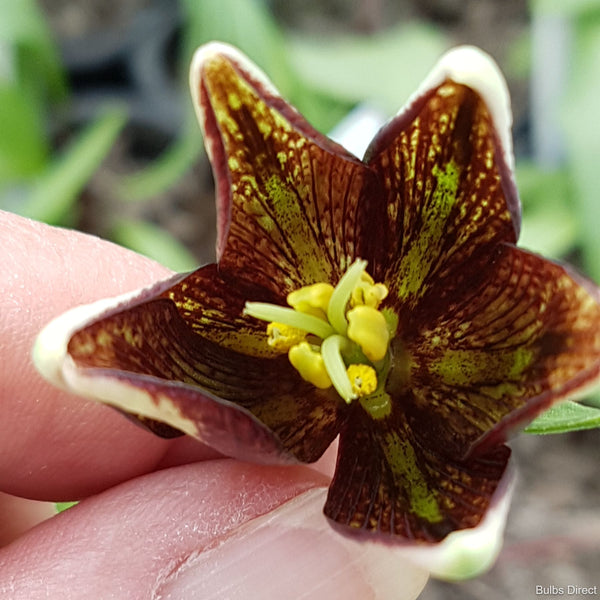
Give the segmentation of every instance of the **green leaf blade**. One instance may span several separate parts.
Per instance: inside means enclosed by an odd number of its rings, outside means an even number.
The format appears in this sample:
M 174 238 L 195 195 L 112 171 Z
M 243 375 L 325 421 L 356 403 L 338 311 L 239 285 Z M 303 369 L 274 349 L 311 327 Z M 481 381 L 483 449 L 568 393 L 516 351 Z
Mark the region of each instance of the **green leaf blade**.
M 596 428 L 600 428 L 600 408 L 596 408 L 571 401 L 567 401 L 554 406 L 536 418 L 525 430 L 526 433 L 542 435 L 549 434 L 563 433 Z

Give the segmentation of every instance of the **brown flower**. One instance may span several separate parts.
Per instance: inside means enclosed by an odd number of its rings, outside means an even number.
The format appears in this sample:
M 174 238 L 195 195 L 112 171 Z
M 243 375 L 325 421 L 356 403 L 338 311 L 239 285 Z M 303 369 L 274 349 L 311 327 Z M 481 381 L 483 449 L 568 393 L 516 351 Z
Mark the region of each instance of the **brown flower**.
M 335 524 L 393 541 L 437 544 L 453 532 L 476 527 L 509 486 L 502 484 L 511 451 L 503 444 L 509 432 L 524 425 L 554 402 L 570 397 L 598 379 L 600 369 L 600 296 L 597 289 L 567 268 L 516 247 L 521 208 L 514 183 L 508 96 L 502 76 L 489 58 L 474 48 L 458 48 L 445 56 L 407 106 L 378 133 L 362 161 L 313 129 L 276 91 L 261 72 L 235 49 L 214 43 L 199 49 L 192 65 L 192 92 L 217 184 L 218 228 L 217 262 L 135 294 L 74 309 L 49 325 L 38 340 L 34 356 L 41 372 L 51 380 L 128 413 L 160 436 L 189 434 L 231 456 L 260 462 L 317 460 L 339 434 L 339 460 L 324 510 Z

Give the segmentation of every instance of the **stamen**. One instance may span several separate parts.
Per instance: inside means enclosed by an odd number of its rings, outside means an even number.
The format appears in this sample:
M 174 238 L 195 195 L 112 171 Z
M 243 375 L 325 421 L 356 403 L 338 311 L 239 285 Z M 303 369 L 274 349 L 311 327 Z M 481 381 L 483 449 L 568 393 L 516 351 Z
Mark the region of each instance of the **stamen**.
M 351 301 L 351 306 L 366 305 L 377 309 L 381 303 L 387 296 L 389 292 L 386 286 L 381 283 L 375 283 L 372 277 L 367 273 L 363 271 L 361 278 L 352 292 Z
M 358 306 L 348 311 L 347 315 L 349 323 L 347 331 L 348 338 L 357 343 L 361 348 L 366 357 L 371 361 L 376 362 L 384 358 L 387 352 L 390 336 L 387 322 L 383 314 L 374 308 L 367 306 Z
M 351 364 L 347 370 L 347 375 L 351 383 L 353 392 L 360 398 L 362 398 L 371 394 L 377 390 L 377 375 L 375 370 L 370 366 L 363 364 Z
M 268 340 L 268 345 L 275 350 L 284 351 L 289 351 L 291 347 L 303 341 L 306 336 L 306 331 L 283 324 L 275 322 L 270 322 L 267 327 Z
M 287 299 L 288 304 L 298 311 L 320 317 L 327 321 L 327 310 L 334 287 L 328 283 L 317 283 L 315 284 L 303 287 L 288 294 Z
M 357 259 L 343 275 L 334 289 L 330 299 L 327 314 L 328 320 L 336 331 L 341 335 L 345 335 L 348 325 L 346 318 L 346 310 L 348 302 L 356 285 L 360 279 L 366 268 L 367 264 L 366 260 Z
M 296 311 L 294 309 L 266 303 L 254 302 L 246 302 L 244 314 L 251 316 L 264 321 L 281 323 L 297 329 L 301 329 L 323 339 L 334 333 L 332 327 L 322 319 L 317 317 Z
M 320 389 L 326 389 L 332 386 L 332 382 L 326 369 L 323 357 L 319 352 L 312 349 L 312 347 L 305 341 L 290 348 L 288 355 L 289 360 L 293 367 L 298 371 L 302 378 Z
M 329 376 L 334 387 L 340 396 L 349 404 L 357 397 L 352 388 L 351 382 L 348 377 L 345 364 L 341 355 L 341 351 L 348 342 L 346 338 L 341 335 L 335 334 L 322 341 L 321 352 L 326 369 Z

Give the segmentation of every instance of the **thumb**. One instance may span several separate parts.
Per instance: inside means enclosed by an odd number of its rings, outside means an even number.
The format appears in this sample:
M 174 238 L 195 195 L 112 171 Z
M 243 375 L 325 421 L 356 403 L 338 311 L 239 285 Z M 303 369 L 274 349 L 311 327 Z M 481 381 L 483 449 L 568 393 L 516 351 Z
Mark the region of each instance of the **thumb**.
M 186 598 L 223 599 L 242 595 L 247 599 L 304 598 L 333 600 L 337 598 L 416 598 L 428 576 L 384 545 L 360 543 L 335 533 L 321 514 L 328 478 L 307 467 L 264 467 L 222 459 L 162 470 L 127 482 L 83 501 L 77 506 L 45 522 L 0 551 L 0 596 L 15 600 L 60 597 L 65 600 L 114 597 L 166 599 Z
M 352 598 L 405 600 L 417 598 L 427 580 L 426 572 L 410 564 L 388 546 L 352 540 L 334 532 L 321 512 L 327 491 L 323 488 L 313 488 L 288 501 L 271 512 L 246 523 L 213 547 L 191 556 L 173 571 L 161 586 L 159 597 L 166 599 L 186 598 L 225 599 L 237 597 L 245 589 L 244 597 L 254 597 L 263 599 L 302 598 L 335 600 Z

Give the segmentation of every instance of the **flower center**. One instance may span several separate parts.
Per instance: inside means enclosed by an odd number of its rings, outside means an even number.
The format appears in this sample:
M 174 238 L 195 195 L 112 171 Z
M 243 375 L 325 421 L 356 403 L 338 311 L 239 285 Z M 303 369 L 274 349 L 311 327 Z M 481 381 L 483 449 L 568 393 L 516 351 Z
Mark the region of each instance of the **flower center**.
M 243 313 L 269 322 L 267 327 L 268 343 L 273 349 L 287 353 L 291 364 L 305 380 L 322 389 L 333 386 L 341 397 L 348 403 L 355 399 L 368 396 L 376 392 L 383 375 L 389 368 L 388 347 L 396 329 L 395 315 L 385 309 L 379 310 L 379 306 L 388 294 L 388 290 L 384 284 L 375 282 L 366 271 L 367 261 L 357 259 L 341 278 L 335 287 L 328 283 L 318 283 L 303 287 L 288 294 L 286 307 L 265 303 L 247 302 Z

